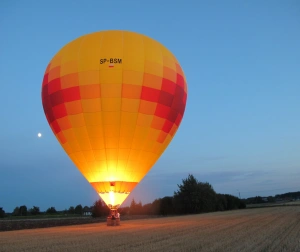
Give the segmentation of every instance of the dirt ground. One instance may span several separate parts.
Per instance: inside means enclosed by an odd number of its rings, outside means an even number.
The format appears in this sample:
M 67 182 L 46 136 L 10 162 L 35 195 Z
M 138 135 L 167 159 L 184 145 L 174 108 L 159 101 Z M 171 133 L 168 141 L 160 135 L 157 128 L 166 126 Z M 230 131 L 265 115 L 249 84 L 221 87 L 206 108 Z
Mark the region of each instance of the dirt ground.
M 268 208 L 250 209 L 185 216 L 149 219 L 121 221 L 121 226 L 106 226 L 104 222 L 98 223 L 47 228 L 0 232 L 0 251 L 99 251 L 216 251 L 295 251 L 300 251 L 300 206 L 284 206 Z

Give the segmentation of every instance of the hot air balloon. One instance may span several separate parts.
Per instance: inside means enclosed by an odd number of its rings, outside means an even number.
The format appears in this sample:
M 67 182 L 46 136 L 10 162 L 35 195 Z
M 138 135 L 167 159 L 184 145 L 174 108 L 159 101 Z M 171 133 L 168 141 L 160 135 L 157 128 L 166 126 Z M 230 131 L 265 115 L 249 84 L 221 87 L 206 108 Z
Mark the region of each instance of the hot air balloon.
M 109 30 L 87 34 L 76 39 L 67 44 L 52 58 L 45 71 L 42 86 L 42 104 L 46 118 L 55 136 L 67 154 L 86 179 L 100 196 L 110 209 L 117 209 L 157 161 L 172 140 L 180 125 L 184 114 L 187 98 L 187 87 L 185 75 L 176 58 L 164 45 L 149 37 L 135 32 L 116 30 Z

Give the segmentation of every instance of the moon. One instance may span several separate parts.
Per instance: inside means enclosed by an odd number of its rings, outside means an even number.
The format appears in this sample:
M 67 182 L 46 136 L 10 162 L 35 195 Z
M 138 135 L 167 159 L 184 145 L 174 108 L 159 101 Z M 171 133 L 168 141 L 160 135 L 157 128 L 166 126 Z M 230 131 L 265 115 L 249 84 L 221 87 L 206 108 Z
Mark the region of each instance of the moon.
M 40 138 L 42 135 L 43 134 L 39 133 L 36 135 Z

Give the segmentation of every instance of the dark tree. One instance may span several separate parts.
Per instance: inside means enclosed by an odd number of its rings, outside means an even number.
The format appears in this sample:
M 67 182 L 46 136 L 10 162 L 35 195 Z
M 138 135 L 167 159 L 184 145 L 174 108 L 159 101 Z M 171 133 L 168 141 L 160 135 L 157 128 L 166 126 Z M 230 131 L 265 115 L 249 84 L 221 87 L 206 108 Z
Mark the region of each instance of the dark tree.
M 167 196 L 163 198 L 156 199 L 150 204 L 143 205 L 145 210 L 144 210 L 147 214 L 160 215 L 167 215 L 174 214 L 173 197 L 169 197 Z
M 46 213 L 50 214 L 54 214 L 58 212 L 56 211 L 55 207 L 51 207 L 47 209 L 46 212 Z
M 75 208 L 72 206 L 71 205 L 68 211 L 69 214 L 75 214 Z
M 151 214 L 155 215 L 159 215 L 160 213 L 161 201 L 160 199 L 156 199 L 152 202 L 151 207 Z
M 12 214 L 14 216 L 19 216 L 20 214 L 20 208 L 19 207 L 15 207 L 15 208 Z
M 132 199 L 129 209 L 129 213 L 132 215 L 136 214 L 137 212 L 137 204 L 134 199 Z
M 36 215 L 40 214 L 40 210 L 39 207 L 36 206 L 32 206 L 34 207 L 30 209 L 29 212 L 31 215 Z
M 135 214 L 142 214 L 143 212 L 143 206 L 140 200 L 139 203 L 136 204 L 135 209 Z
M 24 216 L 28 215 L 27 214 L 27 208 L 24 204 L 23 206 L 20 206 L 19 211 L 19 215 Z
M 1 206 L 0 208 L 0 218 L 4 218 L 5 216 L 5 212 Z
M 174 192 L 174 206 L 177 213 L 188 214 L 206 212 L 215 211 L 216 205 L 216 193 L 210 184 L 206 182 L 207 183 L 198 182 L 196 178 L 192 175 L 189 175 L 188 178 L 182 180 L 182 184 L 178 185 L 179 189 L 177 192 Z
M 100 199 L 96 201 L 95 202 L 92 209 L 92 217 L 97 217 L 108 216 L 109 212 L 109 209 L 104 202 Z
M 242 200 L 235 196 L 227 194 L 224 194 L 226 195 L 222 195 L 226 198 L 226 202 L 227 204 L 225 210 L 229 210 L 240 209 L 246 208 L 246 205 Z
M 143 206 L 143 211 L 142 209 L 143 213 L 144 214 L 149 215 L 153 215 L 153 212 L 152 203 L 148 203 L 144 205 Z
M 198 182 L 198 191 L 197 189 L 199 199 L 198 202 L 199 202 L 198 211 L 201 212 L 211 212 L 216 210 L 217 195 L 212 186 L 207 182 L 206 183 Z
M 180 213 L 195 213 L 196 207 L 195 201 L 197 201 L 196 193 L 197 189 L 197 184 L 198 182 L 194 176 L 189 174 L 188 178 L 182 180 L 182 184 L 177 186 L 180 188 L 177 192 L 174 192 L 174 204 L 177 212 Z
M 271 196 L 269 196 L 268 198 L 267 196 L 268 202 L 275 202 L 275 198 Z
M 227 203 L 227 199 L 225 195 L 221 194 L 217 194 L 217 201 L 216 210 L 219 211 L 224 211 L 228 209 Z
M 76 206 L 74 210 L 75 212 L 75 214 L 79 214 L 82 215 L 83 213 L 83 208 L 81 204 L 80 204 Z
M 118 209 L 118 213 L 119 212 L 121 216 L 128 215 L 129 213 L 129 207 L 128 206 L 126 207 L 121 207 Z
M 167 215 L 174 214 L 175 212 L 173 204 L 173 197 L 169 197 L 167 196 L 161 199 L 160 200 L 160 209 L 159 214 L 163 215 Z
M 296 192 L 290 192 L 282 194 L 276 195 L 275 194 L 275 198 L 278 198 L 276 199 L 280 198 L 285 200 L 300 199 L 300 191 Z

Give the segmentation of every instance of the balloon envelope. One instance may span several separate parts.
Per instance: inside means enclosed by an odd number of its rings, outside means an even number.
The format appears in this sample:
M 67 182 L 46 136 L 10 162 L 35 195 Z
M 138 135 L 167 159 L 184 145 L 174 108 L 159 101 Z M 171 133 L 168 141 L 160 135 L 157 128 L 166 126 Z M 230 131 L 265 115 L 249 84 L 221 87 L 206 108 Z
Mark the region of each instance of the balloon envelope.
M 82 36 L 65 45 L 51 60 L 45 72 L 42 87 L 42 103 L 47 120 L 54 134 L 65 151 L 83 175 L 110 208 L 117 208 L 153 166 L 173 138 L 181 122 L 185 109 L 187 97 L 187 88 L 185 76 L 176 58 L 168 49 L 158 42 L 146 36 L 134 32 L 114 30 L 97 32 Z

